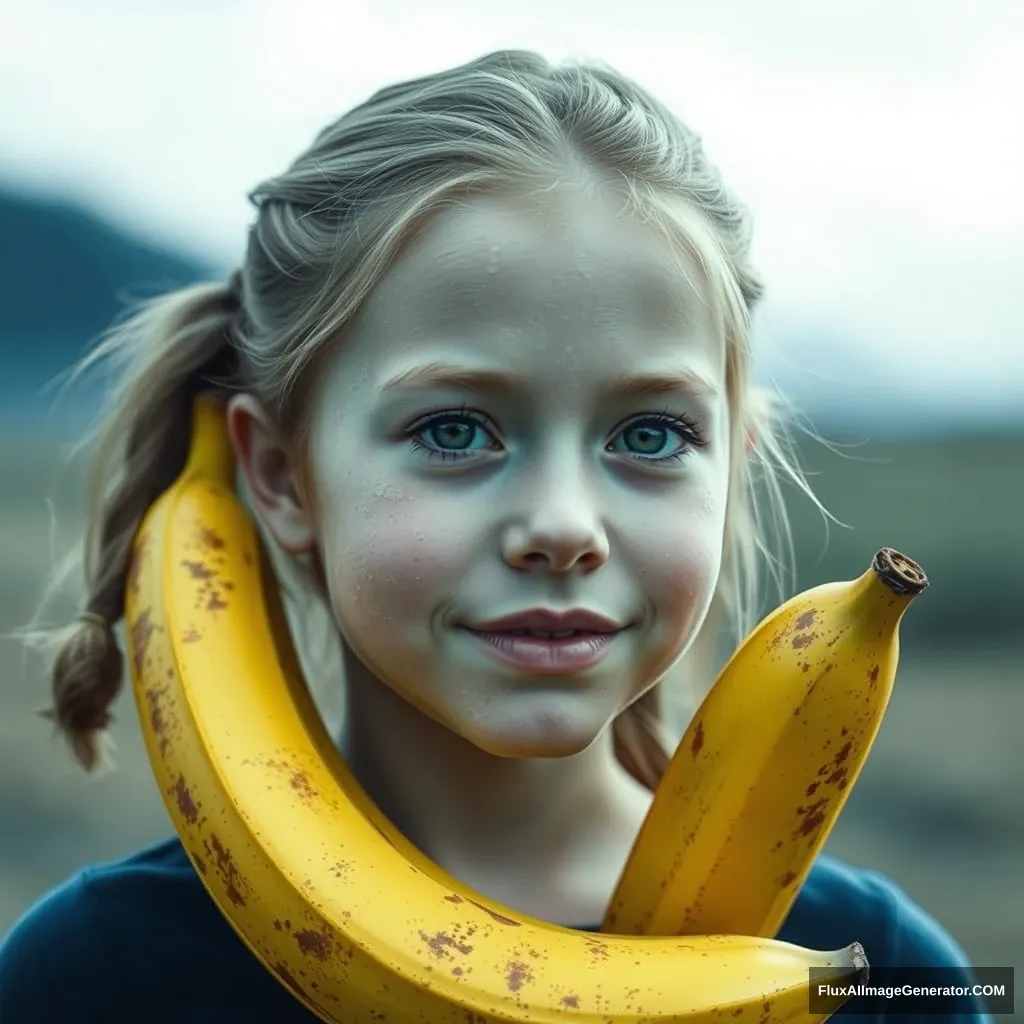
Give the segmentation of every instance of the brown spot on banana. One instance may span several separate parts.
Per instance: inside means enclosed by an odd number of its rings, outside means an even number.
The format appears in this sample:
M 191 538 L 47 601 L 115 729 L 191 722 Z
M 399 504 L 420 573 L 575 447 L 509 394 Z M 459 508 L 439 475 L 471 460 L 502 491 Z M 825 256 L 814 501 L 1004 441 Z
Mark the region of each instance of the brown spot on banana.
M 211 834 L 209 841 L 203 842 L 207 852 L 214 861 L 217 872 L 224 886 L 227 897 L 235 906 L 246 906 L 246 901 L 241 890 L 244 884 L 232 855 L 224 846 L 216 834 Z
M 795 624 L 795 628 L 800 631 L 808 629 L 812 625 L 815 620 L 816 613 L 816 609 L 810 609 L 799 616 Z
M 432 936 L 420 929 L 419 936 L 437 959 L 443 959 L 451 957 L 452 953 L 456 952 L 463 955 L 468 955 L 473 952 L 473 946 L 461 941 L 456 937 L 445 931 L 438 931 Z
M 311 800 L 315 798 L 317 793 L 309 780 L 307 773 L 305 771 L 299 770 L 294 772 L 290 779 L 290 787 L 305 800 Z
M 198 532 L 198 543 L 200 547 L 210 550 L 223 550 L 226 545 L 224 540 L 211 528 L 204 526 L 200 526 Z
M 523 985 L 532 981 L 532 975 L 528 966 L 520 961 L 511 961 L 506 966 L 506 981 L 509 991 L 517 992 L 521 989 Z
M 562 997 L 560 1001 L 560 1005 L 573 1009 L 579 1009 L 579 998 L 577 994 L 569 994 Z
M 331 957 L 334 947 L 334 938 L 332 932 L 327 927 L 318 930 L 306 929 L 295 932 L 293 936 L 300 950 L 304 954 L 325 963 Z
M 141 677 L 143 672 L 148 646 L 153 634 L 159 627 L 152 623 L 151 609 L 144 609 L 136 618 L 132 626 L 132 644 L 134 652 L 134 659 L 136 674 Z
M 199 816 L 199 809 L 192 796 L 183 775 L 180 775 L 172 788 L 176 801 L 178 809 L 184 820 L 191 825 L 195 825 Z
M 699 719 L 696 724 L 691 746 L 691 754 L 695 759 L 700 752 L 704 744 L 705 739 L 703 721 Z
M 802 815 L 802 821 L 793 834 L 792 838 L 807 837 L 818 830 L 824 822 L 829 799 L 822 797 L 807 806 L 797 808 L 797 813 Z
M 144 691 L 146 700 L 149 708 L 150 725 L 153 732 L 157 737 L 162 737 L 166 726 L 160 699 L 168 692 L 166 686 L 150 687 Z
M 217 573 L 202 561 L 186 560 L 182 560 L 180 564 L 185 568 L 190 578 L 194 580 L 211 580 Z

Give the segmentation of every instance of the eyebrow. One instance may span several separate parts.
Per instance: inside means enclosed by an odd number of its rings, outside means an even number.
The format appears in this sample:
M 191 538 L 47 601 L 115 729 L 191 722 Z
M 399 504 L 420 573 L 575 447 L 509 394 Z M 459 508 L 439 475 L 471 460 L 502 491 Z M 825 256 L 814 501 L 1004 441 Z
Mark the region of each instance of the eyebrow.
M 383 391 L 444 387 L 469 390 L 500 392 L 510 392 L 523 387 L 522 379 L 515 374 L 502 370 L 449 364 L 435 361 L 408 369 L 389 379 L 383 386 Z M 608 389 L 608 395 L 628 398 L 649 395 L 684 393 L 697 397 L 714 398 L 720 394 L 720 388 L 706 377 L 689 368 L 680 368 L 669 371 L 641 373 L 622 378 Z

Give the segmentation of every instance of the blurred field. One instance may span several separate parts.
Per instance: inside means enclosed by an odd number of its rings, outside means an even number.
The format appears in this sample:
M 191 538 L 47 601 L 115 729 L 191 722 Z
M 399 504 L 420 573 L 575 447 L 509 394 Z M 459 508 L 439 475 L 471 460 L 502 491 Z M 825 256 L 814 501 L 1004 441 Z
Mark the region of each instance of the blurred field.
M 1024 438 L 977 439 L 937 443 L 911 442 L 869 445 L 851 452 L 853 460 L 814 449 L 805 462 L 818 474 L 811 480 L 833 513 L 856 529 L 830 528 L 828 550 L 822 522 L 804 498 L 792 505 L 800 558 L 799 586 L 859 573 L 876 547 L 893 543 L 924 563 L 934 583 L 909 616 L 896 695 L 874 754 L 831 841 L 829 853 L 887 872 L 947 926 L 979 965 L 1024 967 L 1024 689 L 1021 685 L 1024 639 L 1014 643 L 1024 590 L 1024 546 L 1019 512 L 1024 494 Z M 117 856 L 170 830 L 150 777 L 129 700 L 121 699 L 116 730 L 119 771 L 99 780 L 86 780 L 31 711 L 46 698 L 44 683 L 13 641 L 1 640 L 0 650 L 0 935 L 32 899 L 85 861 Z M 59 483 L 54 448 L 0 439 L 0 631 L 27 618 L 54 549 L 60 550 L 77 527 L 81 497 L 76 473 Z M 51 524 L 46 497 L 56 496 L 57 522 Z

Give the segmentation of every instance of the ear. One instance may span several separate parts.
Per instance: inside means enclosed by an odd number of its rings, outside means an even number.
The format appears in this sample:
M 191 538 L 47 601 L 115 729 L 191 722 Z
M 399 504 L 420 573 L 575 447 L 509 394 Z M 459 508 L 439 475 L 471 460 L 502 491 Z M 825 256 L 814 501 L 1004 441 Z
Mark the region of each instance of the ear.
M 252 395 L 240 394 L 230 398 L 226 411 L 228 431 L 239 467 L 245 479 L 257 512 L 266 527 L 283 550 L 292 555 L 304 554 L 314 548 L 316 539 L 312 514 L 304 498 L 293 451 L 282 440 L 271 418 L 261 404 Z

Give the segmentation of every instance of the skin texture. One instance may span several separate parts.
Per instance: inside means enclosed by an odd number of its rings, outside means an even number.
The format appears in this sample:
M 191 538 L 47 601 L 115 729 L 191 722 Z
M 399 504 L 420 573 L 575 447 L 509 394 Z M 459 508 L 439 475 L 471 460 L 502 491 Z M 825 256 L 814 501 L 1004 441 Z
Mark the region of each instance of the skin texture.
M 511 196 L 480 197 L 439 212 L 421 229 L 369 298 L 351 332 L 326 361 L 314 405 L 305 493 L 289 448 L 251 396 L 236 397 L 229 412 L 233 441 L 260 515 L 279 544 L 292 554 L 317 550 L 346 653 L 347 718 L 340 745 L 360 780 L 405 833 L 443 866 L 496 899 L 563 924 L 597 922 L 651 798 L 612 756 L 609 725 L 619 712 L 662 677 L 688 648 L 708 611 L 720 570 L 728 480 L 728 415 L 723 348 L 697 291 L 698 268 L 651 227 L 629 216 L 609 193 L 556 190 L 529 201 Z M 539 676 L 503 663 L 464 626 L 534 608 L 592 610 L 622 625 L 602 661 L 582 672 Z M 708 386 L 639 391 L 641 375 L 698 375 Z M 437 365 L 460 368 L 454 380 L 442 380 Z

